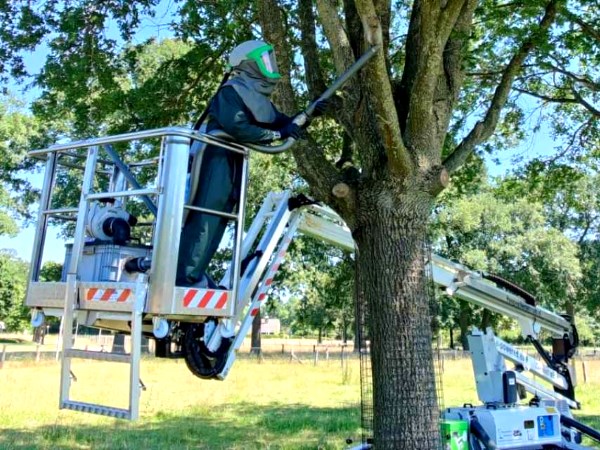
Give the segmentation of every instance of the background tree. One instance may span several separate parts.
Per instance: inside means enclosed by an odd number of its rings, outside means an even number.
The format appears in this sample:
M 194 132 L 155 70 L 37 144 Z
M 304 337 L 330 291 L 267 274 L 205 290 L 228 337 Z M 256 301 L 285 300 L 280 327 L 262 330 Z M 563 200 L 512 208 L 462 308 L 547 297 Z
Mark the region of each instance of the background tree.
M 23 103 L 10 96 L 0 96 L 0 235 L 5 234 L 13 236 L 18 232 L 18 225 L 15 219 L 28 217 L 28 207 L 36 198 L 35 191 L 31 189 L 30 183 L 26 180 L 24 174 L 20 170 L 28 168 L 32 164 L 25 161 L 25 155 L 28 148 L 34 142 L 38 129 L 36 120 L 25 111 Z
M 437 235 L 435 250 L 441 255 L 464 264 L 472 269 L 499 275 L 519 285 L 536 297 L 536 302 L 540 305 L 555 311 L 564 311 L 572 307 L 578 297 L 582 274 L 577 245 L 560 231 L 552 226 L 543 214 L 543 206 L 526 198 L 506 200 L 500 199 L 495 190 L 487 186 L 481 193 L 464 197 L 438 212 L 434 226 Z M 466 337 L 469 327 L 473 325 L 483 329 L 498 322 L 498 316 L 494 320 L 489 311 L 483 311 L 461 301 L 456 316 L 461 333 L 463 348 L 468 349 Z
M 548 81 L 572 65 L 585 69 L 576 73 L 597 80 L 597 48 L 589 52 L 599 12 L 588 0 L 542 0 L 501 4 L 489 1 L 464 0 L 399 2 L 364 0 L 337 2 L 324 0 L 288 2 L 269 0 L 201 3 L 181 0 L 177 2 L 179 19 L 174 27 L 178 37 L 204 52 L 206 66 L 234 43 L 258 34 L 276 44 L 282 77 L 277 99 L 284 111 L 291 114 L 322 90 L 333 75 L 342 73 L 368 46 L 379 45 L 379 52 L 367 67 L 339 94 L 329 115 L 341 128 L 336 153 L 321 145 L 323 137 L 316 134 L 295 146 L 292 152 L 299 172 L 310 187 L 312 194 L 335 209 L 349 225 L 356 243 L 357 293 L 369 309 L 372 355 L 375 441 L 378 448 L 437 448 L 439 444 L 428 299 L 424 272 L 426 228 L 436 197 L 447 184 L 448 175 L 456 171 L 475 150 L 488 149 L 517 135 L 524 123 L 523 106 L 511 92 L 511 88 L 547 96 Z M 2 67 L 18 75 L 23 71 L 18 54 L 48 36 L 50 55 L 37 84 L 54 95 L 45 97 L 46 111 L 61 105 L 73 123 L 74 134 L 86 135 L 104 129 L 96 113 L 100 104 L 113 97 L 118 110 L 132 108 L 112 95 L 119 92 L 118 41 L 103 31 L 108 20 L 114 20 L 124 41 L 130 39 L 143 13 L 150 13 L 157 0 L 128 2 L 126 6 L 107 0 L 60 3 L 40 0 L 11 2 L 0 5 Z M 594 112 L 594 90 L 583 91 L 579 80 L 573 92 L 573 123 L 585 123 Z M 121 127 L 136 129 L 156 123 L 131 122 Z M 200 70 L 188 62 L 181 71 L 188 75 Z M 299 70 L 297 54 L 302 54 L 304 72 Z M 180 85 L 194 87 L 191 76 Z M 157 95 L 173 95 L 157 89 Z M 578 141 L 587 149 L 588 140 Z M 558 58 L 562 64 L 549 64 Z M 166 67 L 179 67 L 175 61 Z M 153 116 L 162 122 L 163 114 Z
M 29 317 L 29 311 L 24 304 L 27 276 L 29 265 L 9 252 L 1 251 L 0 254 L 0 321 L 3 321 L 9 331 L 22 331 L 27 325 Z
M 566 311 L 573 316 L 576 312 L 576 306 L 587 306 L 586 313 L 597 317 L 600 297 L 598 289 L 598 259 L 600 216 L 600 194 L 598 187 L 597 159 L 593 153 L 584 157 L 571 155 L 568 159 L 570 164 L 535 160 L 502 183 L 498 192 L 503 198 L 514 198 L 535 199 L 543 205 L 545 215 L 548 219 L 548 224 L 564 233 L 577 245 L 579 261 L 583 275 L 575 304 L 566 304 Z
M 48 261 L 43 264 L 39 275 L 40 281 L 45 282 L 56 282 L 61 281 L 62 278 L 63 264 L 52 261 Z

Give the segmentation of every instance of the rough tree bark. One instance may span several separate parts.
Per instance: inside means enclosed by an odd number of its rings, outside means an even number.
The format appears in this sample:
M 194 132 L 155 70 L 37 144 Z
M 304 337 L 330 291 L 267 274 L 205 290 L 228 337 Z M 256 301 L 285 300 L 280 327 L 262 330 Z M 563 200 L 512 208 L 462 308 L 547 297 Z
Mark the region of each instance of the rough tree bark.
M 432 356 L 432 338 L 430 330 L 429 303 L 426 294 L 424 264 L 426 248 L 423 244 L 426 234 L 430 203 L 425 201 L 413 192 L 399 193 L 396 187 L 390 186 L 386 191 L 361 193 L 360 204 L 363 205 L 356 229 L 353 234 L 357 245 L 357 261 L 371 321 L 371 358 L 373 381 L 373 400 L 378 412 L 374 416 L 374 428 L 377 432 L 376 448 L 400 449 L 405 448 L 438 448 L 438 414 Z M 415 415 L 422 419 L 414 420 Z

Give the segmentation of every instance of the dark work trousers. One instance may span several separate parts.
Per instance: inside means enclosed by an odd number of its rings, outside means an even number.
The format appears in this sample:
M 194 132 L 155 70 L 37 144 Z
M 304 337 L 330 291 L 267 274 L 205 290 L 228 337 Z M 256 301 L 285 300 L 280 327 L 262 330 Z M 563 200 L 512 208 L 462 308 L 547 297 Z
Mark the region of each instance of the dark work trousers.
M 176 284 L 180 286 L 189 286 L 201 280 L 211 260 L 219 245 L 226 228 L 228 219 L 208 214 L 190 210 L 182 232 L 179 251 Z M 200 178 L 194 200 L 192 205 L 198 207 L 230 213 L 234 211 L 239 195 L 241 168 L 241 160 L 239 156 L 218 147 L 208 146 L 205 150 L 200 172 Z

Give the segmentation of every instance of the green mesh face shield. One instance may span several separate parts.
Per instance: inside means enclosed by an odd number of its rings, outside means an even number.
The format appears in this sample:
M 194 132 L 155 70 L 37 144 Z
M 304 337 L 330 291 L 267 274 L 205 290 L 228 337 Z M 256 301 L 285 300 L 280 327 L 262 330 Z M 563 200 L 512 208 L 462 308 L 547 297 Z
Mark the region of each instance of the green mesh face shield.
M 252 60 L 255 61 L 260 71 L 265 77 L 273 79 L 278 79 L 282 77 L 278 71 L 273 46 L 268 44 L 257 48 L 248 53 L 247 57 Z

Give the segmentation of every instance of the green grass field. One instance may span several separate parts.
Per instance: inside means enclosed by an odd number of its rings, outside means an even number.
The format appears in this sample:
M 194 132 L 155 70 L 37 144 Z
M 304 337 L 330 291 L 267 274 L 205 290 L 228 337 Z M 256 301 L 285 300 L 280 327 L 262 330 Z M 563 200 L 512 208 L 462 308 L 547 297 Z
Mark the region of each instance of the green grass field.
M 53 361 L 39 363 L 7 362 L 0 373 L 0 449 L 304 449 L 344 449 L 346 438 L 360 439 L 360 416 L 359 365 L 357 360 L 350 360 L 347 369 L 343 370 L 339 360 L 321 361 L 316 367 L 307 358 L 303 364 L 281 359 L 267 359 L 261 363 L 246 357 L 237 361 L 226 381 L 203 381 L 191 375 L 182 361 L 147 359 L 142 362 L 142 379 L 148 389 L 142 393 L 139 422 L 133 423 L 82 413 L 58 410 L 59 365 Z M 126 408 L 127 388 L 127 368 L 121 365 L 110 363 L 75 361 L 72 368 L 79 381 L 73 383 L 72 398 Z M 445 406 L 460 405 L 466 402 L 477 403 L 470 360 L 445 361 L 444 386 Z M 594 427 L 600 427 L 600 361 L 587 362 L 588 383 L 579 387 L 578 396 L 585 407 L 578 416 Z

